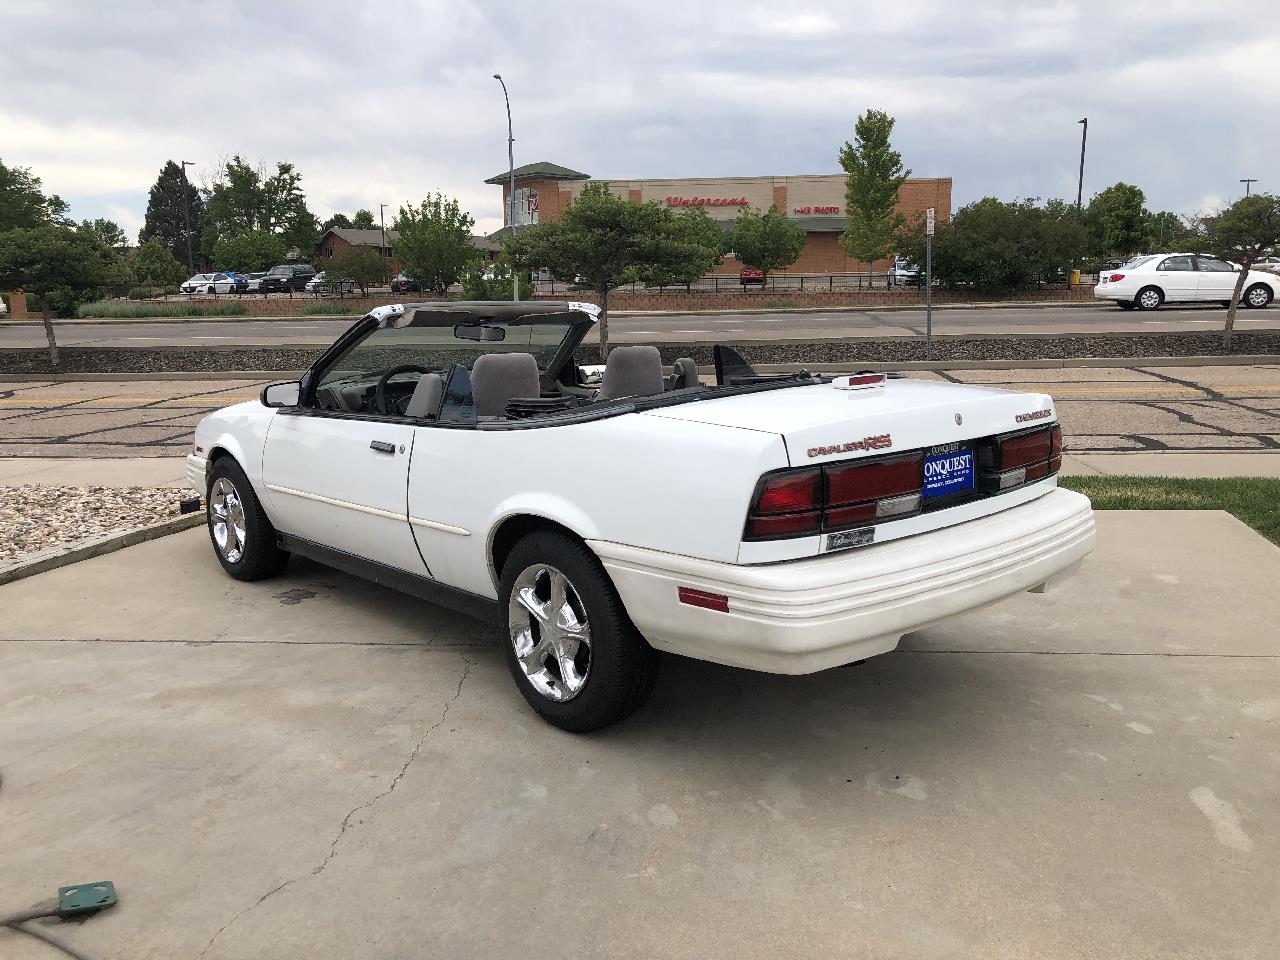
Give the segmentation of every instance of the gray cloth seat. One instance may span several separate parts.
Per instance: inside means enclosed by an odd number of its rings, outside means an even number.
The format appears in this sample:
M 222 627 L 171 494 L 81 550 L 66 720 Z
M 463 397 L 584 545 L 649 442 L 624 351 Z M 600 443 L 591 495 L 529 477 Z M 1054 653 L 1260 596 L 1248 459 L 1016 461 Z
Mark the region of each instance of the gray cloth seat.
M 433 419 L 438 417 L 443 397 L 444 385 L 443 379 L 439 374 L 428 373 L 422 375 L 416 386 L 405 411 L 405 416 L 418 419 Z
M 671 381 L 673 390 L 684 389 L 701 386 L 696 363 L 692 358 L 684 357 L 674 361 Z
M 660 353 L 655 346 L 624 346 L 611 349 L 608 356 L 599 400 L 610 400 L 619 398 L 658 395 L 664 393 L 664 383 Z
M 514 399 L 537 399 L 541 396 L 539 372 L 536 359 L 529 353 L 485 354 L 475 360 L 470 377 L 476 416 L 504 416 L 508 402 Z

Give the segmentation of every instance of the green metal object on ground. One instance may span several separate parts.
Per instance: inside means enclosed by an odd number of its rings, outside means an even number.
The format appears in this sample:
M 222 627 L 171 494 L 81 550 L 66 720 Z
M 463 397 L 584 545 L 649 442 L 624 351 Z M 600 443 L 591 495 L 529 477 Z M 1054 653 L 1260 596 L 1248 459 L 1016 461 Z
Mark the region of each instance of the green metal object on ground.
M 60 887 L 58 891 L 59 913 L 63 917 L 96 912 L 116 904 L 117 900 L 114 885 L 110 880 L 90 883 Z

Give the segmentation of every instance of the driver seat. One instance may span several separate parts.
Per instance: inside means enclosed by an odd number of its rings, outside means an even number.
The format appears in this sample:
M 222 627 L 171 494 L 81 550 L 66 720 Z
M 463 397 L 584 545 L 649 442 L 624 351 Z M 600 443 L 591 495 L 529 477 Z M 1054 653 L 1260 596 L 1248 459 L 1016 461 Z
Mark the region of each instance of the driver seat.
M 539 371 L 535 357 L 528 353 L 499 353 L 482 355 L 475 360 L 470 375 L 475 413 L 477 417 L 505 415 L 508 402 L 514 399 L 538 399 L 541 395 Z
M 444 392 L 444 382 L 441 376 L 435 373 L 426 373 L 418 380 L 405 411 L 405 417 L 417 419 L 435 419 L 439 414 Z

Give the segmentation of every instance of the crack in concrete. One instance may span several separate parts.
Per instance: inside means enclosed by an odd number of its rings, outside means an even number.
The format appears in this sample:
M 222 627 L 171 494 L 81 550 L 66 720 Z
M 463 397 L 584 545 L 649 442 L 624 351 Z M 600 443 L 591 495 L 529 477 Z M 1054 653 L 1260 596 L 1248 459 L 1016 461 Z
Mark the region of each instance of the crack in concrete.
M 351 828 L 352 818 L 359 812 L 370 808 L 394 792 L 419 754 L 428 737 L 445 722 L 450 709 L 460 696 L 471 666 L 471 661 L 463 657 L 463 669 L 453 696 L 445 702 L 440 718 L 426 730 L 418 740 L 409 756 L 385 790 L 353 808 L 346 814 L 340 824 L 339 830 L 323 860 L 307 874 L 286 880 L 266 892 L 251 905 L 238 912 L 213 934 L 203 950 L 197 956 L 197 960 L 205 956 L 224 932 L 277 893 L 307 876 L 319 876 L 336 856 L 339 844 Z

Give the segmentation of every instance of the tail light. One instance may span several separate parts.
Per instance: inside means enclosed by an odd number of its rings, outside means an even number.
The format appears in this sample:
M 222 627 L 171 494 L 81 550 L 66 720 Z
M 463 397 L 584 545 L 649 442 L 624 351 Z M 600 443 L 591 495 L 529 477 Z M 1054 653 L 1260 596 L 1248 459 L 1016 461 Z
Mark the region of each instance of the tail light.
M 748 516 L 744 536 L 744 540 L 764 540 L 817 534 L 904 516 L 917 512 L 921 505 L 923 455 L 919 451 L 865 462 L 858 461 L 811 468 L 777 471 L 762 478 Z
M 1111 282 L 1116 282 L 1120 281 L 1124 279 L 1125 275 L 1121 273 L 1114 273 L 1109 276 L 1108 281 Z
M 993 444 L 981 446 L 980 459 L 982 467 L 982 488 L 990 494 L 1045 478 L 1058 472 L 1061 465 L 1062 440 L 1060 427 L 1056 424 L 1051 427 L 1018 434 L 995 437 Z

